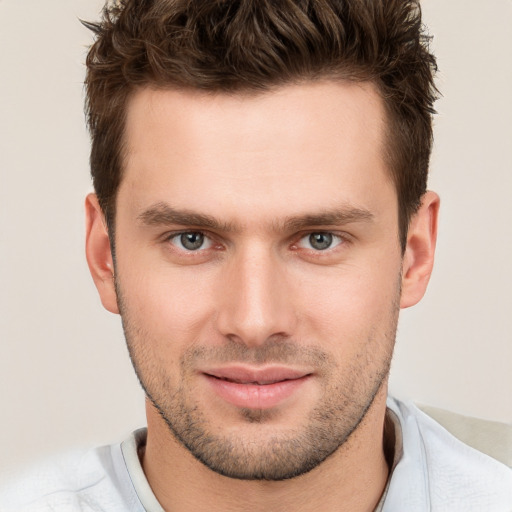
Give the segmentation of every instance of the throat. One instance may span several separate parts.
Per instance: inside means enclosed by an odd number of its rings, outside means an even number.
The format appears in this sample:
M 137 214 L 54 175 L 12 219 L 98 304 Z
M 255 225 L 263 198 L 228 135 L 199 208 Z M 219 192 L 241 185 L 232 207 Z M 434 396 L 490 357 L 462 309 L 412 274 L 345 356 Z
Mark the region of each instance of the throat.
M 280 510 L 338 512 L 369 512 L 375 509 L 385 490 L 394 451 L 394 431 L 386 421 L 386 436 L 384 436 L 384 408 L 380 421 L 371 407 L 369 414 L 345 444 L 315 468 L 300 476 L 280 481 L 248 480 L 227 477 L 211 470 L 193 456 L 171 433 L 156 410 L 148 419 L 149 432 L 146 445 L 139 445 L 138 452 L 147 480 L 157 499 L 165 510 L 192 512 L 203 509 L 213 512 L 267 512 L 271 510 Z M 265 418 L 259 411 L 247 411 L 247 420 L 257 424 Z

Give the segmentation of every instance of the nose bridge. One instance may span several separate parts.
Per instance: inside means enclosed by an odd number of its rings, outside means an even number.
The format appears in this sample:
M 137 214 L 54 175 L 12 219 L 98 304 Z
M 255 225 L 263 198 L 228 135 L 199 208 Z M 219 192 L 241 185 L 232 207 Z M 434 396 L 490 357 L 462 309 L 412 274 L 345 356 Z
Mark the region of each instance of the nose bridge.
M 223 297 L 220 302 L 221 306 L 218 317 L 219 327 L 223 335 L 236 338 L 247 345 L 253 345 L 262 344 L 271 337 L 277 335 L 284 337 L 290 336 L 294 328 L 295 319 L 294 310 L 286 282 L 286 273 L 280 258 L 273 250 L 261 243 L 252 243 L 237 251 L 228 265 L 226 278 L 222 288 Z

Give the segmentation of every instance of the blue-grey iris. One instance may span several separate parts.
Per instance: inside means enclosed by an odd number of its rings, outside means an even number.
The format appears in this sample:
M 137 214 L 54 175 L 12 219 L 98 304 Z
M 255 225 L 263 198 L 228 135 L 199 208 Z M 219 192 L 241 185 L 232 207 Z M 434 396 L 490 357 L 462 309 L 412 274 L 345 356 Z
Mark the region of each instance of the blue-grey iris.
M 333 235 L 329 233 L 312 233 L 309 237 L 309 242 L 312 247 L 317 250 L 325 250 L 329 248 L 332 244 L 333 240 Z
M 193 251 L 199 249 L 203 245 L 204 241 L 204 234 L 197 232 L 187 232 L 180 235 L 180 241 L 183 247 L 188 250 Z

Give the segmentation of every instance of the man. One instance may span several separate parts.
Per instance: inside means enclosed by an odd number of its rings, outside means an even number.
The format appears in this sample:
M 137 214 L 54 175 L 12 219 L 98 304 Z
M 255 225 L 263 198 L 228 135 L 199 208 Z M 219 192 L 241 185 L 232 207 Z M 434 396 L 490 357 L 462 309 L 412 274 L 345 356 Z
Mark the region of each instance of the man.
M 419 302 L 425 291 L 433 264 L 439 197 L 425 188 L 431 143 L 435 61 L 422 34 L 418 3 L 404 0 L 362 1 L 320 0 L 307 2 L 126 0 L 106 8 L 103 22 L 91 26 L 98 36 L 88 55 L 87 96 L 92 143 L 91 168 L 96 193 L 86 198 L 88 263 L 105 309 L 121 315 L 131 359 L 147 397 L 147 427 L 120 445 L 106 447 L 46 469 L 26 482 L 7 503 L 10 510 L 203 510 L 320 510 L 324 511 L 505 510 L 512 509 L 512 471 L 462 444 L 412 406 L 387 398 L 387 383 L 399 310 Z

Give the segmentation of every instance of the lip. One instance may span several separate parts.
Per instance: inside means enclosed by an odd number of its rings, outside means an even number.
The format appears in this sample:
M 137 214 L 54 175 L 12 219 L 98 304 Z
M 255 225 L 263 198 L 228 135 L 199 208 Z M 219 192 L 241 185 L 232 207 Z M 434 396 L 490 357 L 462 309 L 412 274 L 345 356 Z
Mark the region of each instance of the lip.
M 202 372 L 211 387 L 219 397 L 237 407 L 252 409 L 268 409 L 277 406 L 297 392 L 312 376 L 311 372 L 284 367 L 251 368 L 240 366 L 225 367 L 210 369 Z

